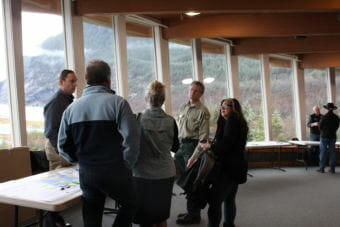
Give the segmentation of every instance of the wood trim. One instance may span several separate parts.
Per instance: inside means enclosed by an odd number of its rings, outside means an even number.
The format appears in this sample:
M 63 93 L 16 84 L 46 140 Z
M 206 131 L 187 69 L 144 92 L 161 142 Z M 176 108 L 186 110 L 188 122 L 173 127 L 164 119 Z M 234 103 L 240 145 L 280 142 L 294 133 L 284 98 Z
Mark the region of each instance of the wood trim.
M 288 37 L 252 38 L 234 39 L 234 45 L 232 51 L 232 55 L 268 54 L 275 53 L 298 54 L 313 53 L 323 53 L 340 52 L 340 35 L 335 35 L 333 36 L 311 36 L 301 40 L 293 37 Z
M 176 25 L 170 25 L 170 27 L 164 30 L 163 36 L 168 39 L 175 38 L 227 37 L 229 38 L 246 37 L 266 37 L 285 36 L 308 35 L 340 35 L 340 22 L 337 13 L 266 13 L 264 14 L 231 14 L 209 15 L 204 15 L 189 19 L 184 20 L 180 23 Z
M 225 44 L 218 44 L 204 40 L 202 40 L 202 46 L 201 44 L 202 49 L 202 53 L 211 54 L 226 54 L 225 51 Z
M 247 147 L 246 152 L 256 152 L 254 153 L 261 152 L 259 153 L 265 152 L 263 153 L 270 152 L 275 152 L 280 149 L 279 147 L 275 147 L 271 148 L 248 148 Z M 297 152 L 299 150 L 296 146 L 292 145 L 292 146 L 281 147 L 281 153 L 282 152 Z
M 295 161 L 282 161 L 280 162 L 248 162 L 248 166 L 251 167 L 265 167 L 282 166 L 303 166 L 303 164 Z
M 299 66 L 302 68 L 322 68 L 335 67 L 339 67 L 340 65 L 340 52 L 336 53 L 330 53 L 306 54 L 300 55 L 301 62 L 300 62 Z
M 292 68 L 292 61 L 284 59 L 282 59 L 274 57 L 269 57 L 269 66 L 272 67 L 290 68 Z
M 189 11 L 197 11 L 205 13 L 220 12 L 248 12 L 261 11 L 265 12 L 272 11 L 303 11 L 338 10 L 340 7 L 340 2 L 332 0 L 298 0 L 300 1 L 292 0 L 279 1 L 267 0 L 254 0 L 250 1 L 248 0 L 228 1 L 212 0 L 208 1 L 204 0 L 185 0 L 187 1 L 179 0 L 165 1 L 143 0 L 118 0 L 114 1 L 108 0 L 103 0 L 99 1 L 95 0 L 76 0 L 77 10 L 80 15 L 102 13 L 117 13 L 121 14 L 138 13 L 142 14 L 151 13 L 181 13 Z

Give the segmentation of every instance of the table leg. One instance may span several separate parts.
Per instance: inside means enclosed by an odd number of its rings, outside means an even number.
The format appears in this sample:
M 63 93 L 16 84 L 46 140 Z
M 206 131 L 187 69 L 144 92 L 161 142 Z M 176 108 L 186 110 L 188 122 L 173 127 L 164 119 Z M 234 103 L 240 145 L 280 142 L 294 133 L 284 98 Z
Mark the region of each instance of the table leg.
M 295 161 L 303 163 L 305 167 L 306 170 L 308 170 L 308 165 L 304 157 L 304 153 L 306 149 L 306 147 L 301 145 L 297 145 L 297 150 L 298 148 L 297 155 L 297 160 Z M 300 158 L 299 156 L 300 154 Z
M 276 166 L 273 167 L 284 172 L 287 171 L 285 169 L 281 168 L 280 161 L 281 163 L 281 146 L 280 146 L 277 153 L 278 155 L 277 154 L 278 158 L 278 165 Z
M 20 226 L 18 224 L 18 216 L 19 208 L 16 204 L 14 207 L 14 226 L 16 227 Z
M 15 227 L 19 227 L 19 206 L 15 205 L 14 208 L 14 225 Z M 43 211 L 41 210 L 39 210 L 39 216 L 40 214 L 39 219 L 39 227 L 42 227 L 43 225 Z M 23 227 L 37 226 L 38 222 L 34 222 L 32 223 L 23 225 Z
M 43 215 L 44 217 L 43 213 L 44 211 L 43 210 L 39 210 L 39 227 L 43 227 Z

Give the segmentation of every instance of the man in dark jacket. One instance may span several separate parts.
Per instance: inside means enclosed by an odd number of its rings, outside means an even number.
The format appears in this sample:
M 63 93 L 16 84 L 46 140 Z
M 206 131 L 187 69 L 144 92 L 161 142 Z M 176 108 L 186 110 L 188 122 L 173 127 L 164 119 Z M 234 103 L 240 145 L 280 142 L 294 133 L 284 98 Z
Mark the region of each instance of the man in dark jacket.
M 59 77 L 59 89 L 45 106 L 44 109 L 45 127 L 44 134 L 46 138 L 45 148 L 46 156 L 49 162 L 49 169 L 52 170 L 59 168 L 63 166 L 63 161 L 61 156 L 60 158 L 57 148 L 57 142 L 60 123 L 64 110 L 72 103 L 74 98 L 72 94 L 73 94 L 76 88 L 77 83 L 77 79 L 73 71 L 65 69 L 61 73 Z
M 57 142 L 60 123 L 64 110 L 72 103 L 74 98 L 72 94 L 73 94 L 76 88 L 77 83 L 77 79 L 75 74 L 72 70 L 64 69 L 61 73 L 59 77 L 59 89 L 45 106 L 44 109 L 45 127 L 44 134 L 46 138 L 45 147 L 46 158 L 49 162 L 49 169 L 52 170 L 65 166 L 69 165 L 59 154 L 57 147 Z M 66 226 L 71 226 L 70 224 L 66 223 L 62 217 L 58 213 L 54 212 L 50 212 L 47 219 L 50 223 L 51 226 L 63 227 Z
M 320 133 L 321 131 L 320 138 L 321 136 L 320 143 L 320 169 L 318 169 L 318 172 L 324 173 L 325 166 L 326 162 L 326 157 L 329 153 L 329 164 L 330 168 L 329 172 L 331 173 L 335 173 L 336 159 L 335 142 L 336 144 L 336 134 L 337 130 L 339 127 L 339 118 L 335 113 L 334 115 L 333 110 L 335 110 L 338 108 L 332 103 L 328 103 L 328 104 L 323 106 L 329 111 L 321 118 L 320 125 Z
M 313 114 L 310 115 L 309 118 L 307 125 L 310 129 L 310 140 L 313 141 L 320 141 L 320 133 L 319 126 L 322 115 L 320 112 L 320 108 L 318 106 L 314 106 L 313 109 Z M 309 158 L 310 164 L 317 165 L 318 165 L 319 161 L 319 146 L 311 146 L 309 150 Z
M 86 81 L 89 86 L 84 89 L 83 96 L 68 107 L 64 112 L 58 137 L 58 149 L 62 156 L 69 162 L 79 164 L 79 176 L 83 202 L 83 218 L 85 227 L 101 226 L 104 206 L 106 196 L 109 196 L 119 203 L 120 208 L 114 222 L 113 227 L 129 227 L 134 217 L 137 208 L 136 203 L 136 194 L 132 178 L 131 170 L 134 166 L 138 157 L 140 136 L 140 129 L 127 101 L 110 89 L 111 81 L 111 71 L 109 65 L 105 62 L 98 60 L 94 60 L 87 65 L 86 72 Z

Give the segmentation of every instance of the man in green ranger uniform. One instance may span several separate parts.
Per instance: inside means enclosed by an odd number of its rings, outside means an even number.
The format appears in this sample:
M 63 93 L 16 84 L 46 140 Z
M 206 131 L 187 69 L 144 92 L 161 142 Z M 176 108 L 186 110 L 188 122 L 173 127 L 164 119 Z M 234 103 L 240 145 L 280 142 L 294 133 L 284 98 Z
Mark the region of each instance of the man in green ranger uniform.
M 208 110 L 200 101 L 200 99 L 204 93 L 204 86 L 201 82 L 197 81 L 192 81 L 189 92 L 189 101 L 181 106 L 179 112 L 179 117 L 178 121 L 179 125 L 179 131 L 180 147 L 175 155 L 175 159 L 176 165 L 182 175 L 187 165 L 188 161 L 196 149 L 199 149 L 197 145 L 200 140 L 205 140 L 209 138 L 209 121 L 210 115 Z M 177 224 L 194 224 L 200 222 L 200 211 L 192 207 L 188 202 L 187 207 L 188 213 L 178 215 Z

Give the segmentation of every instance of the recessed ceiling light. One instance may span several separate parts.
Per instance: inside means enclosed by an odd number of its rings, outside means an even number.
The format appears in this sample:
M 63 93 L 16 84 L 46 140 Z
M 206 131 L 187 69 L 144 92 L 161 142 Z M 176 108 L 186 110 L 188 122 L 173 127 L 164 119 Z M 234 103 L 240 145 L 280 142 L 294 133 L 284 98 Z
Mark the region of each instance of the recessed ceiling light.
M 188 16 L 195 16 L 200 14 L 200 12 L 197 12 L 192 11 L 184 13 Z

